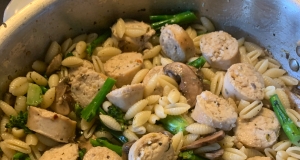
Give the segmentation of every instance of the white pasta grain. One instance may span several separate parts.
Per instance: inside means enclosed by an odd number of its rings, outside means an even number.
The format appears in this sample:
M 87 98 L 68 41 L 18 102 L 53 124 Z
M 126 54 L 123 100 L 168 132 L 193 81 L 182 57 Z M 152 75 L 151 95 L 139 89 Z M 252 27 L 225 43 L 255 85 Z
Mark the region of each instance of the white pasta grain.
M 17 113 L 15 109 L 11 106 L 5 102 L 1 100 L 0 101 L 0 107 L 5 114 L 5 115 L 9 116 L 8 117 L 12 115 L 13 116 L 17 116 Z
M 79 58 L 80 57 L 71 56 L 66 58 L 62 61 L 62 65 L 66 67 L 77 67 L 82 65 L 83 63 L 83 59 Z
M 155 123 L 161 119 L 155 114 L 151 114 L 148 120 L 149 123 L 152 124 L 157 124 Z
M 149 69 L 143 69 L 139 71 L 138 71 L 133 78 L 131 84 L 136 84 L 141 83 L 149 71 Z
M 101 120 L 104 124 L 104 125 L 113 130 L 117 131 L 121 131 L 121 126 L 113 117 L 106 115 L 99 115 L 99 116 Z
M 156 104 L 154 108 L 154 111 L 156 115 L 160 118 L 166 118 L 167 115 L 164 110 L 163 106 L 162 106 L 158 104 Z
M 193 123 L 186 127 L 186 131 L 190 132 L 189 133 L 201 135 L 206 135 L 212 133 L 213 133 L 217 130 L 216 129 L 207 125 L 198 123 Z
M 151 111 L 142 111 L 138 113 L 134 116 L 134 118 L 132 122 L 132 127 L 135 128 L 143 125 L 149 120 L 151 113 Z
M 281 79 L 285 84 L 286 85 L 290 86 L 297 85 L 299 83 L 297 79 L 287 75 L 285 75 L 278 78 Z
M 26 94 L 28 89 L 28 85 L 29 85 L 28 81 L 26 77 L 18 77 L 14 79 L 9 85 L 9 92 L 15 96 L 22 96 Z
M 27 107 L 26 100 L 27 102 L 27 97 L 23 96 L 19 96 L 17 97 L 16 98 L 15 105 L 14 106 L 15 110 L 19 113 L 20 111 L 24 111 L 22 112 L 26 111 Z
M 49 78 L 48 80 L 48 84 L 50 88 L 55 87 L 59 84 L 59 78 L 58 74 L 52 74 Z
M 260 101 L 255 101 L 253 102 L 249 105 L 247 106 L 239 112 L 239 117 L 243 119 L 250 119 L 256 116 L 261 110 L 263 106 L 263 103 Z
M 61 52 L 64 53 L 70 48 L 73 43 L 72 44 L 72 39 L 70 38 L 66 39 L 61 45 Z
M 128 120 L 132 118 L 138 113 L 144 109 L 147 105 L 148 104 L 148 100 L 144 99 L 141 100 L 137 102 L 132 106 L 129 108 L 124 117 L 124 119 Z
M 282 140 L 284 141 L 280 141 L 274 144 L 272 147 L 273 150 L 276 151 L 285 150 L 283 151 L 287 150 L 287 148 L 291 147 L 292 143 L 291 142 L 287 140 Z
M 48 49 L 46 54 L 45 57 L 45 61 L 48 65 L 50 63 L 55 56 L 61 52 L 61 48 L 59 44 L 55 41 L 53 41 Z
M 284 89 L 280 88 L 277 88 L 275 91 L 279 98 L 283 106 L 287 109 L 287 108 L 291 108 L 291 107 L 288 95 L 285 93 Z
M 158 54 L 159 56 L 159 54 L 161 50 L 161 46 L 159 45 L 155 46 L 153 48 L 143 52 L 143 59 L 150 59 L 156 57 Z
M 99 73 L 104 73 L 104 67 L 102 62 L 98 56 L 92 56 L 92 60 L 95 71 Z
M 101 61 L 105 63 L 107 60 L 114 56 L 121 54 L 123 52 L 119 49 L 114 47 L 103 47 L 102 49 L 97 52 L 97 56 L 99 57 Z
M 75 56 L 81 58 L 81 59 L 85 58 L 87 54 L 85 50 L 86 50 L 87 46 L 86 42 L 82 41 L 80 41 L 76 44 L 75 49 L 76 52 Z
M 181 95 L 179 91 L 176 89 L 172 89 L 169 93 L 167 97 L 170 103 L 177 103 L 179 100 Z
M 123 133 L 123 134 L 128 140 L 130 142 L 134 141 L 139 139 L 139 138 L 135 133 L 128 129 L 126 129 Z
M 41 74 L 45 72 L 47 68 L 47 64 L 44 62 L 39 60 L 35 60 L 37 61 L 34 61 L 32 65 L 32 69 L 38 72 L 38 73 L 42 73 Z
M 262 74 L 265 76 L 267 76 L 271 78 L 277 78 L 281 76 L 286 73 L 286 71 L 282 69 L 274 68 L 270 68 L 272 69 L 269 69 L 265 72 Z
M 276 151 L 270 148 L 266 148 L 265 147 L 264 152 L 266 156 L 271 158 L 274 159 L 275 159 L 276 155 Z
M 294 147 L 289 147 L 286 151 L 287 154 L 295 158 L 300 159 L 300 147 L 298 146 L 292 146 Z
M 29 153 L 31 152 L 31 147 L 30 149 L 29 145 L 22 141 L 17 139 L 10 139 L 6 140 L 2 143 L 5 143 L 6 147 L 11 149 L 14 150 L 24 153 L 28 154 Z
M 160 95 L 151 95 L 147 97 L 144 99 L 148 100 L 148 105 L 157 104 L 160 98 Z
M 241 160 L 245 160 L 247 157 L 243 152 L 237 149 L 233 148 L 225 148 L 222 157 L 225 160 L 234 160 L 232 159 Z
M 264 91 L 264 99 L 269 100 L 271 96 L 275 94 L 276 92 L 276 88 L 273 86 L 269 86 L 265 88 Z
M 11 131 L 12 135 L 17 138 L 20 139 L 24 137 L 25 136 L 25 132 L 24 129 L 20 129 L 15 127 L 13 127 Z
M 48 84 L 48 80 L 40 74 L 34 71 L 31 71 L 33 72 L 29 72 L 31 73 L 29 74 L 31 79 L 37 84 L 41 86 L 47 86 Z
M 57 88 L 53 87 L 49 89 L 48 89 L 44 95 L 43 96 L 41 104 L 41 108 L 44 108 L 45 109 L 51 106 L 55 99 L 55 95 L 56 89 Z
M 189 145 L 190 144 L 196 140 L 199 136 L 200 135 L 194 134 L 188 134 L 184 136 L 183 141 L 183 146 Z
M 34 134 L 27 134 L 25 140 L 26 144 L 35 146 L 36 144 L 37 146 L 38 140 L 38 139 L 36 135 Z
M 296 111 L 293 109 L 288 108 L 287 110 L 286 108 L 286 112 L 290 119 L 299 127 L 300 127 L 300 114 Z
M 209 19 L 205 17 L 201 17 L 200 20 L 202 24 L 207 30 L 207 32 L 211 32 L 215 31 L 215 28 L 213 24 Z

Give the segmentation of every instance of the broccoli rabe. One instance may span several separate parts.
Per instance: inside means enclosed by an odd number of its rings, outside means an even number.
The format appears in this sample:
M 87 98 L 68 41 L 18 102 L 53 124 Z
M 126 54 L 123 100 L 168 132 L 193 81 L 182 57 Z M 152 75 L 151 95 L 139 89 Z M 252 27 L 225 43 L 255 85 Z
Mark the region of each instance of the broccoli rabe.
M 79 160 L 83 160 L 83 158 L 87 151 L 84 147 L 83 149 L 80 149 L 79 152 Z
M 112 143 L 107 140 L 109 139 L 103 138 L 98 138 L 96 139 L 90 139 L 90 143 L 91 143 L 93 147 L 99 146 L 106 147 L 115 152 L 121 156 L 122 154 L 122 146 L 117 145 L 113 144 Z
M 182 160 L 209 160 L 209 159 L 199 156 L 195 154 L 194 153 L 192 150 L 188 151 L 180 152 L 178 156 L 180 157 L 177 159 Z
M 123 129 L 124 131 L 129 124 L 129 121 L 124 119 L 125 114 L 120 108 L 113 105 L 112 105 L 108 107 L 108 112 L 107 114 L 114 118 L 115 120 L 116 118 L 116 121 L 120 123 L 121 127 L 122 131 Z
M 6 128 L 10 128 L 10 129 L 14 127 L 21 129 L 24 129 L 25 133 L 32 133 L 32 131 L 26 126 L 28 114 L 28 112 L 26 112 L 20 111 L 18 115 L 16 116 L 10 116 L 9 121 L 5 126 Z
M 12 160 L 30 160 L 30 159 L 29 155 L 21 152 L 17 152 L 13 155 Z

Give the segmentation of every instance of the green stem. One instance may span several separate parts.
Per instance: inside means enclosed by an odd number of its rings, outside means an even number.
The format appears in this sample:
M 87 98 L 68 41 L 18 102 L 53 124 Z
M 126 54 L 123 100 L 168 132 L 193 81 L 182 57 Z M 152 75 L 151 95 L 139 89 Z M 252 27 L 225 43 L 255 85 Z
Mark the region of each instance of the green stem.
M 206 62 L 206 59 L 202 56 L 193 61 L 188 63 L 188 65 L 192 66 L 199 69 L 200 67 L 201 69 Z
M 90 104 L 81 111 L 81 117 L 87 121 L 89 122 L 90 121 L 100 112 L 105 114 L 105 111 L 101 108 L 102 104 L 106 98 L 106 95 L 110 92 L 114 85 L 116 81 L 117 80 L 115 80 L 111 78 L 107 78 L 105 82 L 100 90 L 94 98 Z
M 111 36 L 111 31 L 109 30 L 107 30 L 96 39 L 89 44 L 87 46 L 86 50 L 88 55 L 91 56 L 93 53 L 94 49 L 102 43 L 108 38 Z
M 193 13 L 189 11 L 185 11 L 187 12 L 180 13 L 173 16 L 172 18 L 164 20 L 157 22 L 152 23 L 151 26 L 153 29 L 158 30 L 163 26 L 167 24 L 184 24 L 192 22 L 197 19 L 197 18 L 194 13 Z
M 295 145 L 300 146 L 300 128 L 291 120 L 287 114 L 285 109 L 280 100 L 277 94 L 275 94 L 270 97 L 270 101 L 276 116 L 281 125 L 283 130 L 291 142 Z

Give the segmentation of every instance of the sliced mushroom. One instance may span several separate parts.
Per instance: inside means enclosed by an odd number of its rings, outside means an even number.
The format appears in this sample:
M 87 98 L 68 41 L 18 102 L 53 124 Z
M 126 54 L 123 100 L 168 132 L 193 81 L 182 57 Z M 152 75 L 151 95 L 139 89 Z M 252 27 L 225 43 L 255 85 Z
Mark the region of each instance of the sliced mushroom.
M 163 68 L 165 74 L 175 79 L 179 85 L 179 89 L 186 98 L 189 105 L 190 103 L 191 107 L 194 107 L 196 102 L 196 96 L 200 94 L 202 92 L 203 88 L 201 80 L 199 79 L 195 73 L 190 67 L 185 64 L 178 62 L 174 62 L 167 65 Z
M 53 104 L 49 107 L 55 112 L 63 115 L 67 115 L 69 114 L 71 110 L 70 107 L 71 105 L 74 101 L 72 97 L 67 93 L 69 89 L 68 90 L 69 85 L 67 84 L 68 80 L 68 78 L 65 78 L 60 81 L 60 83 L 56 86 L 55 95 L 55 100 Z
M 181 151 L 188 150 L 196 149 L 203 146 L 214 143 L 221 140 L 225 137 L 225 132 L 222 130 L 219 131 L 213 134 L 197 140 L 192 143 L 181 148 Z
M 52 60 L 48 66 L 46 71 L 46 75 L 49 76 L 55 71 L 59 69 L 61 65 L 62 60 L 62 56 L 61 54 L 57 54 Z
M 128 142 L 124 144 L 123 143 L 122 150 L 122 159 L 124 160 L 128 160 L 128 156 L 131 146 L 137 141 L 133 140 L 135 141 Z
M 205 157 L 209 159 L 215 159 L 221 157 L 223 155 L 224 151 L 223 149 L 219 149 L 219 150 L 213 152 L 205 153 Z

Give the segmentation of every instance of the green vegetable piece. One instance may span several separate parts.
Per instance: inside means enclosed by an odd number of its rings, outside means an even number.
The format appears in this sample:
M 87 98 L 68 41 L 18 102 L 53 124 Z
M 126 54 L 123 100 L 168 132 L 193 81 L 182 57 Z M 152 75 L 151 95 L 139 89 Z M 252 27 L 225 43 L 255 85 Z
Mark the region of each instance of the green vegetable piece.
M 12 160 L 30 160 L 30 159 L 29 155 L 21 152 L 17 152 L 13 155 Z
M 192 150 L 188 151 L 180 152 L 178 156 L 179 156 L 179 159 L 184 160 L 210 160 L 208 159 L 194 154 Z
M 91 143 L 93 147 L 99 146 L 106 147 L 115 152 L 119 155 L 122 156 L 122 146 L 119 146 L 111 143 L 105 138 L 97 138 L 96 140 L 94 139 L 90 139 L 90 143 Z
M 202 56 L 193 61 L 188 63 L 188 65 L 192 66 L 199 69 L 200 67 L 201 69 L 206 62 L 206 59 Z
M 79 152 L 79 159 L 82 160 L 83 160 L 83 158 L 87 151 L 84 147 L 83 149 L 80 149 Z
M 189 11 L 185 11 L 187 12 L 180 13 L 175 15 L 171 18 L 157 22 L 152 23 L 151 26 L 153 29 L 158 30 L 163 26 L 167 24 L 184 24 L 192 22 L 197 19 L 197 18 L 194 13 L 193 13 Z
M 287 114 L 285 109 L 280 100 L 277 94 L 275 94 L 270 97 L 270 101 L 276 116 L 279 121 L 281 125 L 283 130 L 291 142 L 295 145 L 300 146 L 300 128 L 291 120 Z
M 95 97 L 94 98 L 90 104 L 81 111 L 81 117 L 87 121 L 89 122 L 90 121 L 99 113 L 99 110 L 101 113 L 105 113 L 101 106 L 105 99 L 107 94 L 110 92 L 114 85 L 116 81 L 117 80 L 115 80 L 111 78 L 107 78 L 102 87 Z
M 26 104 L 32 106 L 38 106 L 42 101 L 42 89 L 37 84 L 29 83 L 29 85 L 27 93 L 27 99 Z
M 6 128 L 10 128 L 11 129 L 15 127 L 20 129 L 24 129 L 25 133 L 32 133 L 32 131 L 26 126 L 28 114 L 28 112 L 26 112 L 20 111 L 17 116 L 10 116 L 9 121 L 5 126 Z
M 183 117 L 179 115 L 167 115 L 167 117 L 163 119 L 160 120 L 160 121 L 162 124 L 163 128 L 172 133 L 173 134 L 175 134 L 181 131 L 185 134 L 186 133 L 185 129 L 189 124 L 184 117 Z
M 68 52 L 65 56 L 64 58 L 71 57 L 69 56 L 74 56 L 72 52 Z
M 152 22 L 156 22 L 165 20 L 173 18 L 175 15 L 152 15 L 151 17 L 150 15 L 150 19 Z
M 42 90 L 42 94 L 45 94 L 48 90 L 50 88 L 48 88 L 44 86 L 40 86 L 41 90 Z
M 112 105 L 108 107 L 108 112 L 107 114 L 116 119 L 116 121 L 120 123 L 122 131 L 123 130 L 124 130 L 128 127 L 126 126 L 130 124 L 129 123 L 128 121 L 124 119 L 125 114 L 119 107 Z
M 96 39 L 89 44 L 87 46 L 86 50 L 88 55 L 91 56 L 95 48 L 102 43 L 108 38 L 111 36 L 111 30 L 105 30 L 103 34 L 101 35 Z

